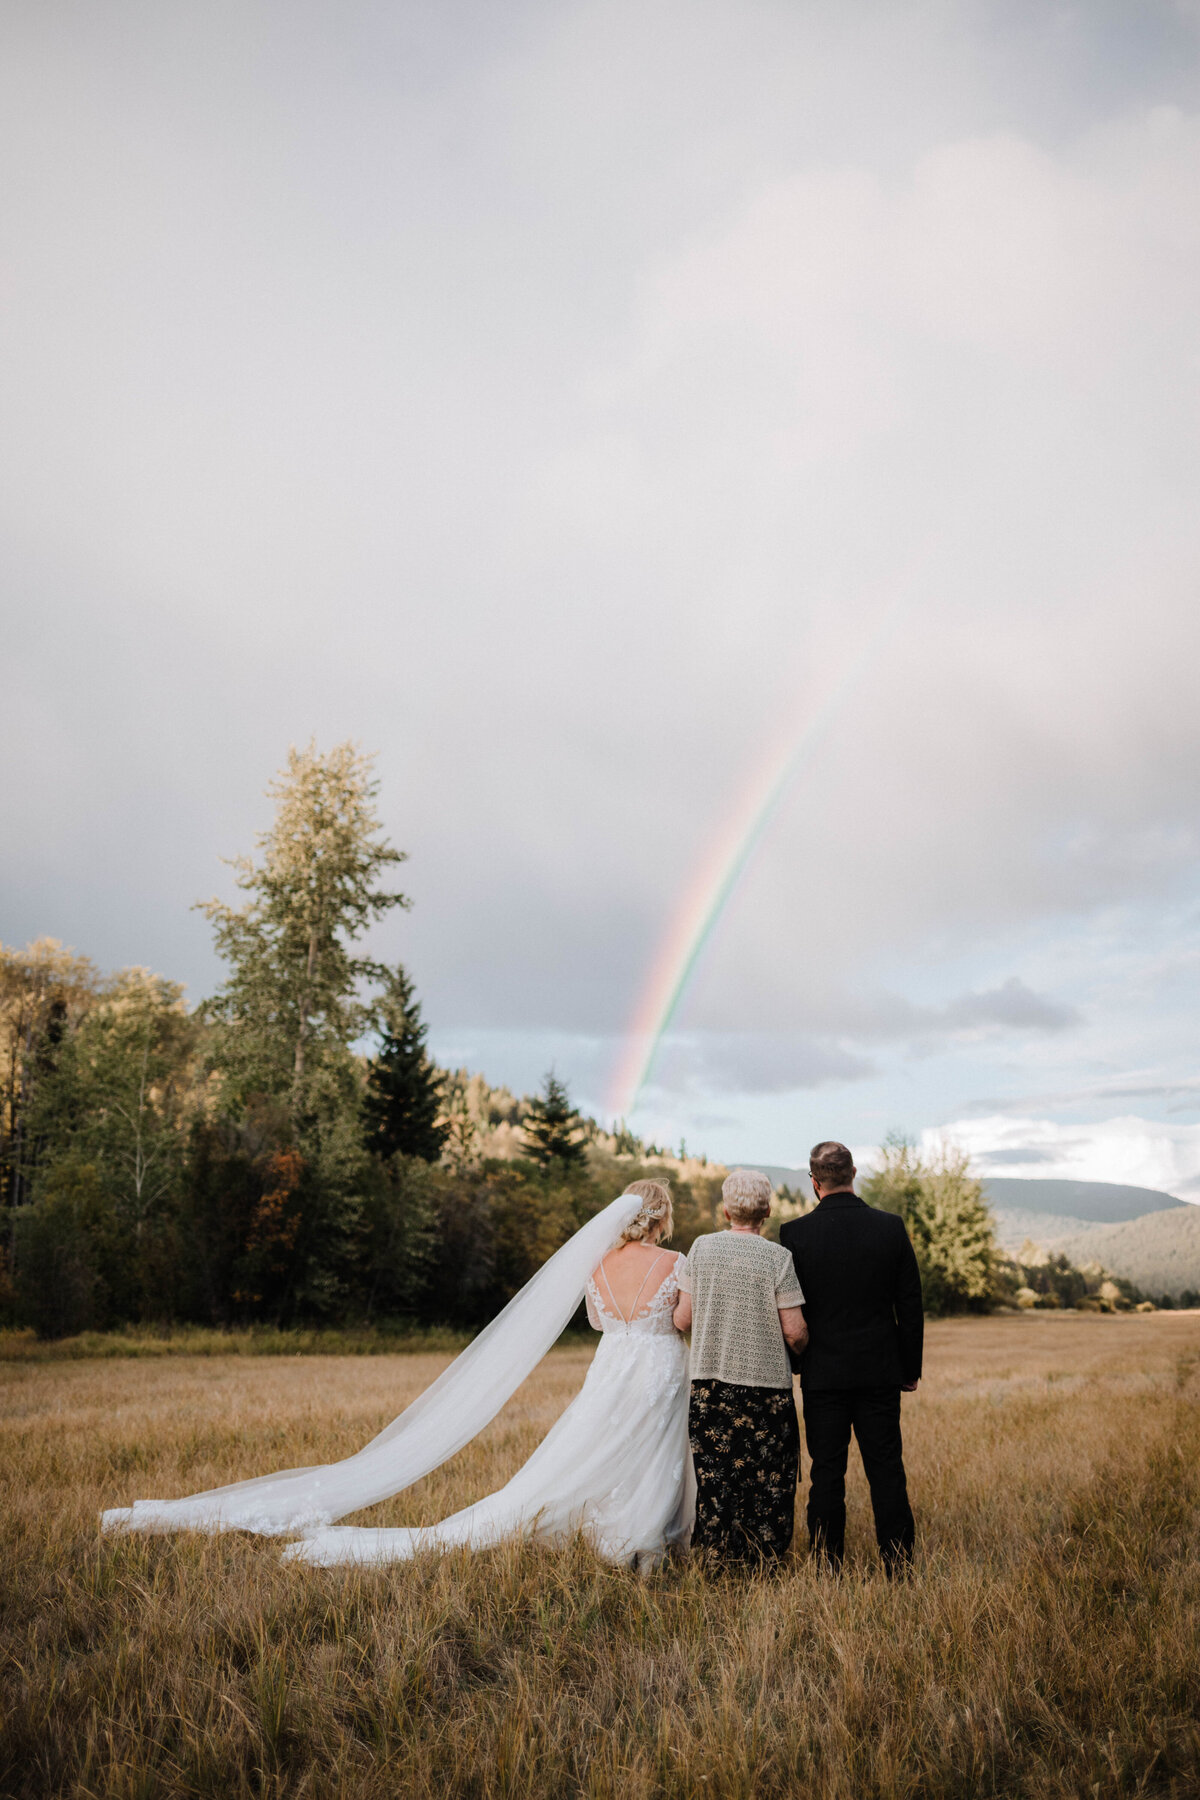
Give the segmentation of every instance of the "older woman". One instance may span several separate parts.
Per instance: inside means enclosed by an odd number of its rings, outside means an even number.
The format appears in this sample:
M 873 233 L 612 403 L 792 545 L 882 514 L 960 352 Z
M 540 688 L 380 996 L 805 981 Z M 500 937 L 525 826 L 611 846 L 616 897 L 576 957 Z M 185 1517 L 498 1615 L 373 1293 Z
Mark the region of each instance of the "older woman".
M 772 1185 L 762 1172 L 737 1169 L 723 1182 L 723 1210 L 730 1229 L 698 1238 L 677 1275 L 680 1294 L 673 1318 L 679 1331 L 691 1330 L 689 1433 L 697 1484 L 696 1515 L 691 1547 L 718 1562 L 780 1558 L 791 1544 L 798 1468 L 799 1438 L 787 1346 L 799 1351 L 807 1341 L 801 1294 L 790 1253 L 760 1237 L 770 1210 Z

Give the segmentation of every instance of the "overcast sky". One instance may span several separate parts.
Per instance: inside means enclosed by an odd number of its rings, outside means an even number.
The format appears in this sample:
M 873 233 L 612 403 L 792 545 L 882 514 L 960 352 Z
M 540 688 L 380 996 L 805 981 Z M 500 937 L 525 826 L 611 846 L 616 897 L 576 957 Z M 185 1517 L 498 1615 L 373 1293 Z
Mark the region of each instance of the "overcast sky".
M 378 754 L 382 809 L 416 904 L 379 938 L 414 974 L 439 1055 L 527 1089 L 552 1060 L 583 1105 L 604 1111 L 627 1026 L 690 882 L 769 748 L 818 709 L 900 585 L 911 598 L 784 803 L 701 961 L 635 1125 L 724 1158 L 798 1162 L 819 1135 L 868 1146 L 889 1129 L 954 1130 L 994 1172 L 1104 1176 L 1200 1194 L 1200 679 L 1200 9 L 1190 0 L 960 3 L 372 0 L 287 4 L 16 0 L 0 16 L 2 284 L 0 498 L 3 535 L 1 939 L 55 935 L 107 966 L 146 962 L 203 995 L 220 977 L 194 899 L 230 889 L 220 858 L 250 849 L 270 815 L 262 790 L 292 743 L 354 739 Z

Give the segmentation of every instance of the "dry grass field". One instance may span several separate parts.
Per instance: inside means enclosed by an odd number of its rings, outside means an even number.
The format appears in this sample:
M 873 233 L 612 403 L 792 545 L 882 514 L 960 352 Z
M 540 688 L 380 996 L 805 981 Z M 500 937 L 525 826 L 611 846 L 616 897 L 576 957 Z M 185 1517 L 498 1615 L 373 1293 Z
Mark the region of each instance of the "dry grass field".
M 776 1578 L 706 1580 L 684 1564 L 646 1580 L 599 1564 L 581 1543 L 555 1550 L 526 1545 L 372 1572 L 281 1568 L 276 1544 L 253 1539 L 100 1540 L 99 1509 L 351 1452 L 426 1384 L 445 1356 L 191 1358 L 2 1365 L 2 1793 L 21 1796 L 404 1797 L 814 1797 L 1197 1795 L 1200 1791 L 1200 1315 L 1107 1316 L 1039 1315 L 935 1324 L 925 1384 L 905 1406 L 906 1447 L 921 1542 L 913 1579 L 891 1587 L 877 1574 L 862 1476 L 851 1472 L 851 1560 L 842 1580 L 823 1578 L 799 1555 Z M 482 1439 L 422 1485 L 369 1515 L 374 1522 L 415 1523 L 462 1505 L 506 1479 L 579 1385 L 589 1352 L 556 1351 Z

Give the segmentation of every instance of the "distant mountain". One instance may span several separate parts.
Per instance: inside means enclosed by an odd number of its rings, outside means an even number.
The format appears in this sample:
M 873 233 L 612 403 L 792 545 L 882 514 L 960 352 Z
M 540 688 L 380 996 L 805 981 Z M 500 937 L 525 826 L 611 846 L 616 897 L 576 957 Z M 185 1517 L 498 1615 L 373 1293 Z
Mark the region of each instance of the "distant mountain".
M 761 1165 L 743 1163 L 728 1165 L 755 1170 L 767 1174 L 775 1187 L 786 1186 L 794 1190 L 800 1189 L 808 1199 L 812 1199 L 812 1190 L 807 1171 L 778 1165 Z
M 1001 1250 L 1017 1258 L 1027 1243 L 1042 1247 L 1052 1239 L 1098 1231 L 1104 1228 L 1101 1223 L 1070 1215 L 1047 1214 L 1016 1207 L 992 1206 L 992 1213 L 997 1241 Z
M 1074 1264 L 1099 1263 L 1111 1274 L 1127 1278 L 1153 1298 L 1166 1294 L 1178 1301 L 1184 1291 L 1200 1292 L 1200 1207 L 1186 1204 L 1117 1223 L 1097 1226 L 1043 1242 L 1043 1247 L 1055 1254 L 1063 1254 Z
M 1065 1218 L 1070 1222 L 1115 1223 L 1189 1205 L 1164 1192 L 1140 1187 L 1108 1183 L 1053 1179 L 1029 1179 L 985 1177 L 982 1182 L 988 1199 L 995 1211 L 1015 1209 L 1026 1213 Z
M 982 1184 L 994 1212 L 1042 1216 L 1067 1231 L 1083 1225 L 1115 1223 L 1189 1204 L 1164 1192 L 1136 1186 L 1071 1180 L 985 1177 Z M 776 1186 L 786 1185 L 812 1196 L 807 1170 L 779 1165 L 744 1165 L 765 1172 Z
M 1017 1256 L 1028 1240 L 1051 1253 L 1064 1255 L 1077 1266 L 1098 1262 L 1110 1274 L 1128 1279 L 1152 1297 L 1169 1294 L 1176 1302 L 1185 1290 L 1200 1291 L 1200 1205 L 1191 1205 L 1161 1191 L 1132 1186 L 1093 1182 L 988 1177 L 983 1184 L 993 1211 L 998 1242 L 1007 1253 Z

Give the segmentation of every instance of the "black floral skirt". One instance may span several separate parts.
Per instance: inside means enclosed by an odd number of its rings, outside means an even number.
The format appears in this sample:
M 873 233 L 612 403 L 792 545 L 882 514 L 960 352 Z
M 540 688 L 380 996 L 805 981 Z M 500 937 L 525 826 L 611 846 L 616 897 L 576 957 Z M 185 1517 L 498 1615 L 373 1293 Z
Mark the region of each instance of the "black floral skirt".
M 691 1547 L 712 1560 L 746 1562 L 780 1558 L 792 1540 L 799 1453 L 799 1429 L 792 1391 L 736 1385 L 712 1379 L 692 1382 L 689 1409 L 689 1434 L 697 1484 L 696 1520 Z

